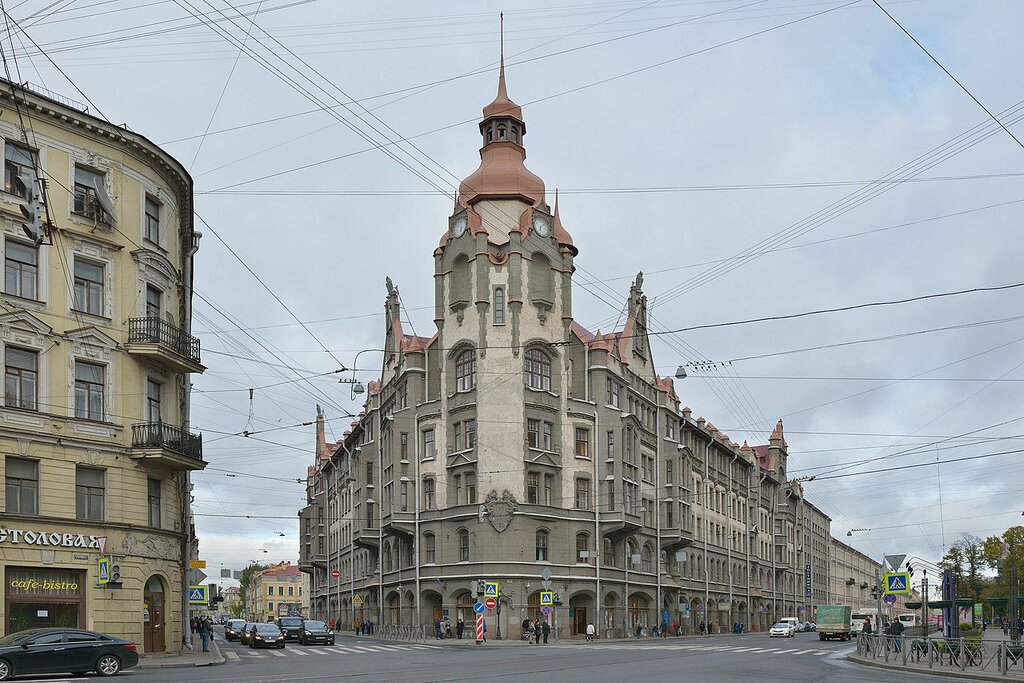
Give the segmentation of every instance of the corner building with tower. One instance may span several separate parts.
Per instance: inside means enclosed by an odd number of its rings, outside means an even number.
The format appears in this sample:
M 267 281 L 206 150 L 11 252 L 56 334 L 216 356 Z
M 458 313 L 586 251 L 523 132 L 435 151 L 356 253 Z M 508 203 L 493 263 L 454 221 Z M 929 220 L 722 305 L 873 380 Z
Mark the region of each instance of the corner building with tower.
M 542 180 L 525 167 L 527 126 L 521 108 L 508 98 L 503 64 L 496 99 L 482 110 L 480 166 L 463 181 L 435 252 L 435 335 L 423 338 L 404 329 L 399 290 L 388 278 L 384 354 L 380 379 L 368 383 L 364 408 L 338 443 L 327 443 L 319 407 L 315 461 L 308 469 L 306 506 L 300 512 L 300 567 L 311 576 L 311 614 L 351 625 L 363 623 L 430 627 L 437 618 L 473 623 L 478 579 L 500 583 L 501 614 L 486 612 L 490 636 L 519 637 L 522 620 L 548 618 L 559 637 L 581 636 L 592 622 L 603 638 L 664 622 L 694 634 L 702 623 L 727 632 L 737 622 L 762 631 L 783 615 L 811 619 L 812 605 L 828 601 L 829 518 L 804 499 L 801 484 L 787 480 L 788 448 L 780 419 L 767 445 L 741 445 L 681 404 L 672 378 L 657 376 L 647 332 L 647 303 L 640 274 L 627 290 L 625 325 L 609 332 L 588 331 L 574 321 L 572 310 L 574 261 L 579 252 Z M 540 604 L 545 585 L 556 595 L 550 610 Z

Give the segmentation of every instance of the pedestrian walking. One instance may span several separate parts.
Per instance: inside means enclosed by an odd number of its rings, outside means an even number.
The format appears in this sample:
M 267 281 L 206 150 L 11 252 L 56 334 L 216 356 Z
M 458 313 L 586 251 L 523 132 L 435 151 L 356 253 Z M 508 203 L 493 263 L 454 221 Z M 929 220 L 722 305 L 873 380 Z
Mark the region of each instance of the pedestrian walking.
M 485 618 L 483 621 L 482 619 L 482 629 L 483 633 L 482 638 L 483 638 L 483 642 L 487 642 L 487 623 Z
M 548 644 L 548 639 L 551 629 L 551 628 L 547 620 L 544 620 L 542 627 L 543 640 L 544 644 Z
M 434 623 L 435 631 L 435 639 L 439 640 L 443 639 L 442 626 L 441 619 L 437 618 Z
M 660 636 L 663 638 L 667 637 L 668 633 L 668 628 L 669 626 L 667 620 L 662 622 L 660 630 Z
M 202 640 L 202 644 L 203 652 L 209 652 L 209 646 L 210 640 L 213 634 L 212 625 L 208 617 L 200 619 L 197 627 Z
M 680 634 L 680 623 L 677 618 L 673 623 L 673 633 L 677 638 Z
M 450 619 L 446 618 L 444 623 L 444 627 L 445 633 L 447 638 L 451 639 L 453 636 L 451 624 Z
M 586 641 L 593 642 L 595 633 L 595 627 L 592 623 L 588 623 L 586 630 Z
M 635 624 L 635 636 L 638 640 L 639 639 L 641 638 L 643 629 L 640 623 Z
M 700 634 L 702 635 L 705 633 L 706 629 L 705 622 L 701 621 L 698 628 Z
M 465 622 L 462 616 L 460 616 L 457 621 L 456 630 L 457 638 L 462 640 L 465 627 Z
M 542 635 L 542 626 L 540 621 L 536 621 L 534 625 L 534 632 L 535 644 L 540 644 L 541 639 Z

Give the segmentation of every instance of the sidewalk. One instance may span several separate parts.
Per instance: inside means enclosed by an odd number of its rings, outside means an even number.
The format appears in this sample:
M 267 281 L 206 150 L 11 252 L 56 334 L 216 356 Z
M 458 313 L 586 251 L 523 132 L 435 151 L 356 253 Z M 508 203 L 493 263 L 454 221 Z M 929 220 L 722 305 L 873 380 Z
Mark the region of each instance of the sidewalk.
M 215 640 L 210 642 L 210 652 L 202 652 L 201 641 L 197 641 L 192 650 L 183 649 L 181 653 L 172 653 L 168 654 L 160 653 L 140 655 L 139 668 L 166 668 L 189 667 L 202 667 L 223 664 L 225 661 L 218 644 Z

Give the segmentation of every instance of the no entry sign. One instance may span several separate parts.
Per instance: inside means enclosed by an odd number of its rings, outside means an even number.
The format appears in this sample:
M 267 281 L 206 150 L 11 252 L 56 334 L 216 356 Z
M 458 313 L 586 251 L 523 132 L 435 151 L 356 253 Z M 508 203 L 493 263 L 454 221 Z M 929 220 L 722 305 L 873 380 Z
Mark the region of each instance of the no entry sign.
M 487 598 L 485 601 L 485 605 L 487 609 L 491 610 L 495 609 L 497 605 L 497 601 L 493 598 Z

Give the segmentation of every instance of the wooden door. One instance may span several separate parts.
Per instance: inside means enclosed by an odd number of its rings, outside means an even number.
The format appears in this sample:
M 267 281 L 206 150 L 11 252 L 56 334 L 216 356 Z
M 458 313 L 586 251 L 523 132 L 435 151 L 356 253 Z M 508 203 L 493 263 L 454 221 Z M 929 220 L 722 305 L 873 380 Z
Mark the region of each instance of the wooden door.
M 574 635 L 582 635 L 586 634 L 587 622 L 587 615 L 585 607 L 574 607 Z
M 146 590 L 144 594 L 144 609 L 143 613 L 144 629 L 144 648 L 147 653 L 165 651 L 165 626 L 164 594 L 160 592 L 153 592 Z

